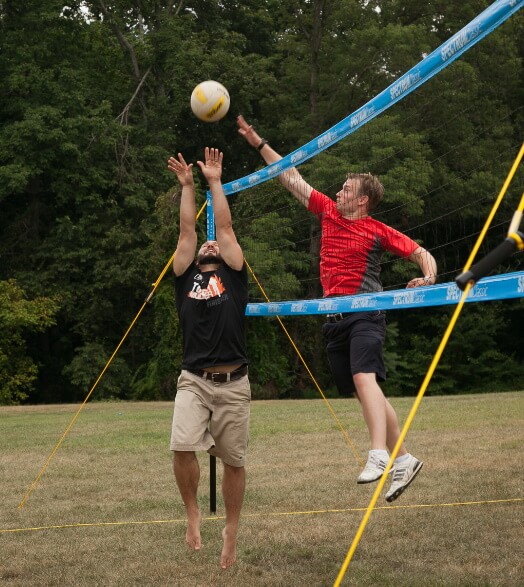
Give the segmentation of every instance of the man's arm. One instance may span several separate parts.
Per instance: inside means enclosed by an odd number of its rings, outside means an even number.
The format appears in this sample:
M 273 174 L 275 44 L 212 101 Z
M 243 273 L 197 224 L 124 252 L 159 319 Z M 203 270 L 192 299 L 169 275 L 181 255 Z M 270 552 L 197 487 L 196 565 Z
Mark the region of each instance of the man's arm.
M 173 268 L 175 275 L 179 276 L 183 274 L 195 258 L 197 240 L 196 229 L 196 217 L 195 190 L 192 169 L 193 165 L 186 163 L 180 152 L 177 159 L 171 156 L 168 161 L 168 169 L 175 173 L 182 188 L 180 208 L 180 229 L 178 242 L 173 262 Z
M 412 262 L 416 263 L 420 267 L 423 277 L 410 280 L 407 285 L 407 288 L 410 288 L 422 286 L 432 285 L 436 283 L 437 273 L 437 265 L 435 259 L 427 250 L 422 247 L 418 247 L 407 259 Z
M 243 267 L 244 259 L 241 248 L 237 241 L 236 236 L 233 230 L 230 209 L 221 182 L 223 153 L 217 149 L 205 147 L 205 162 L 199 161 L 197 162 L 201 170 L 207 181 L 212 196 L 213 210 L 215 219 L 216 237 L 219 247 L 221 256 L 225 263 L 237 271 Z
M 246 122 L 242 115 L 237 117 L 238 131 L 252 147 L 258 149 L 263 158 L 268 165 L 283 159 L 267 142 L 261 138 L 251 125 Z M 283 172 L 279 175 L 279 179 L 285 188 L 289 190 L 295 197 L 300 202 L 305 206 L 308 207 L 310 195 L 313 188 L 304 180 L 296 168 L 292 168 Z

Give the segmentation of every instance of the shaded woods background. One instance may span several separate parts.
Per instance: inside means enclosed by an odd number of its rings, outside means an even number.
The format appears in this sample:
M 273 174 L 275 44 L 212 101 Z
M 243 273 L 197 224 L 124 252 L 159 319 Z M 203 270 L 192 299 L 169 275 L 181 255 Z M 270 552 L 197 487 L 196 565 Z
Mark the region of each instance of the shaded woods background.
M 478 0 L 424 2 L 335 0 L 267 0 L 174 2 L 117 0 L 100 1 L 6 0 L 0 4 L 0 404 L 82 401 L 128 327 L 177 244 L 178 203 L 174 180 L 166 170 L 166 157 L 181 150 L 190 162 L 202 157 L 203 146 L 217 146 L 225 152 L 224 182 L 254 171 L 262 162 L 236 133 L 235 115 L 241 111 L 280 152 L 287 154 L 357 109 L 461 28 L 491 3 Z M 386 200 L 377 217 L 409 233 L 434 253 L 442 273 L 440 281 L 450 281 L 461 270 L 520 146 L 523 124 L 522 13 L 516 15 L 428 84 L 357 133 L 300 168 L 311 184 L 333 196 L 348 170 L 378 173 L 386 186 Z M 318 297 L 318 225 L 275 181 L 231 197 L 235 227 L 247 258 L 272 300 Z M 506 390 L 522 387 L 524 305 L 521 301 L 467 305 L 428 393 Z M 180 338 L 169 272 L 97 388 L 94 399 L 173 399 L 180 366 Z M 389 313 L 387 356 L 389 372 L 388 394 L 415 394 L 452 311 L 448 308 Z M 275 320 L 254 318 L 247 320 L 254 398 L 314 396 L 309 378 Z M 232 96 L 231 113 L 218 124 L 202 124 L 189 112 L 189 97 L 194 86 L 203 79 L 218 79 Z M 320 333 L 320 316 L 284 320 L 321 385 L 333 394 Z M 512 186 L 483 250 L 488 250 L 503 239 L 519 194 Z M 383 266 L 384 285 L 402 288 L 410 276 L 407 264 L 388 261 Z M 523 269 L 523 256 L 516 254 L 500 272 Z M 251 300 L 262 299 L 257 287 L 252 283 Z M 205 185 L 199 184 L 199 201 L 204 202 Z M 522 186 L 522 171 L 512 185 Z M 204 239 L 204 220 L 198 226 Z

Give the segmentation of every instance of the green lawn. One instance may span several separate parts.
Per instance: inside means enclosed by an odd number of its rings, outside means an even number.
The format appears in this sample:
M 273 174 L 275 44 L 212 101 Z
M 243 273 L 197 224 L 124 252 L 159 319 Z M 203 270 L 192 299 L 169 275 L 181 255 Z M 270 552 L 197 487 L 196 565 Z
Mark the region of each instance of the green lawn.
M 204 587 L 213 586 L 333 586 L 376 485 L 358 486 L 355 481 L 361 467 L 323 400 L 253 402 L 247 470 L 247 486 L 236 566 L 224 572 L 219 569 L 223 507 L 219 489 L 216 515 L 209 514 L 209 457 L 201 453 L 202 551 L 195 553 L 186 548 L 184 513 L 171 470 L 171 456 L 168 449 L 172 411 L 171 403 L 88 403 L 21 510 L 17 507 L 67 428 L 79 406 L 0 407 L 1 468 L 0 586 L 72 586 L 143 585 Z M 523 584 L 522 480 L 523 398 L 518 392 L 450 397 L 425 397 L 406 440 L 409 449 L 426 464 L 412 486 L 390 507 L 381 496 L 345 575 L 343 585 L 372 586 L 515 586 Z M 367 435 L 356 400 L 335 399 L 329 402 L 364 461 L 367 453 Z M 403 421 L 413 402 L 413 398 L 391 400 Z

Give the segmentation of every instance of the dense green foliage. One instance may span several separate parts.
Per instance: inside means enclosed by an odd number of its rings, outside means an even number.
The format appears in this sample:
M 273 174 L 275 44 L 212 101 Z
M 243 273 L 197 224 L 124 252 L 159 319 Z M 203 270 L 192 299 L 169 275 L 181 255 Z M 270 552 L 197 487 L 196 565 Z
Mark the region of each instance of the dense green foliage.
M 28 398 L 38 374 L 38 367 L 34 360 L 28 355 L 24 337 L 29 333 L 39 333 L 55 323 L 54 316 L 58 308 L 57 300 L 46 298 L 26 299 L 25 292 L 18 286 L 14 280 L 0 281 L 0 325 L 2 336 L 0 343 L 0 372 L 2 376 L 2 382 L 0 386 L 0 404 L 16 404 Z
M 0 348 L 0 403 L 78 401 L 83 399 L 127 330 L 176 246 L 178 218 L 177 194 L 165 164 L 168 155 L 181 150 L 189 161 L 197 161 L 205 145 L 218 145 L 225 153 L 224 181 L 241 177 L 260 166 L 260 158 L 236 135 L 235 114 L 242 111 L 284 155 L 352 113 L 489 6 L 486 0 L 416 2 L 403 0 L 246 0 L 240 1 L 80 0 L 6 0 L 0 4 L 0 265 L 2 342 Z M 450 281 L 462 267 L 518 151 L 523 120 L 522 45 L 523 16 L 520 12 L 409 98 L 300 169 L 312 185 L 333 194 L 348 168 L 375 172 L 385 182 L 387 198 L 378 218 L 408 232 L 436 254 L 442 281 Z M 273 181 L 231 198 L 235 227 L 247 259 L 271 300 L 318 297 L 318 225 Z M 516 388 L 524 375 L 522 336 L 514 326 L 524 321 L 523 301 L 469 307 L 440 365 L 430 394 Z M 180 366 L 180 338 L 169 271 L 97 387 L 95 398 L 172 399 Z M 450 310 L 391 313 L 387 353 L 390 394 L 415 393 L 436 348 Z M 308 375 L 277 321 L 256 319 L 247 322 L 254 397 L 300 397 L 313 387 Z M 232 96 L 231 113 L 218 124 L 203 124 L 190 114 L 188 104 L 192 88 L 202 79 L 220 79 Z M 321 386 L 331 387 L 320 334 L 320 318 L 283 321 Z M 519 193 L 512 186 L 481 254 L 503 238 Z M 384 264 L 384 285 L 401 287 L 408 275 L 405 262 Z M 514 255 L 502 272 L 522 268 L 522 254 Z M 265 300 L 253 281 L 251 299 Z M 205 187 L 200 183 L 201 204 Z

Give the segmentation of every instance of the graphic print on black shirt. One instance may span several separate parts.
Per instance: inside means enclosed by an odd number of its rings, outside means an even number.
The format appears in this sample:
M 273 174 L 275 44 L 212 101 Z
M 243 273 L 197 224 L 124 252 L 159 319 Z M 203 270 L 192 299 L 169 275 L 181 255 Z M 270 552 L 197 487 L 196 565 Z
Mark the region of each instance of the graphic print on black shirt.
M 194 276 L 194 283 L 192 289 L 187 294 L 188 297 L 198 300 L 212 300 L 207 304 L 208 308 L 211 305 L 217 305 L 229 299 L 226 289 L 221 279 L 215 272 L 210 278 L 206 287 L 202 288 L 201 284 L 203 277 L 201 273 Z M 219 298 L 217 299 L 211 299 L 213 298 Z

